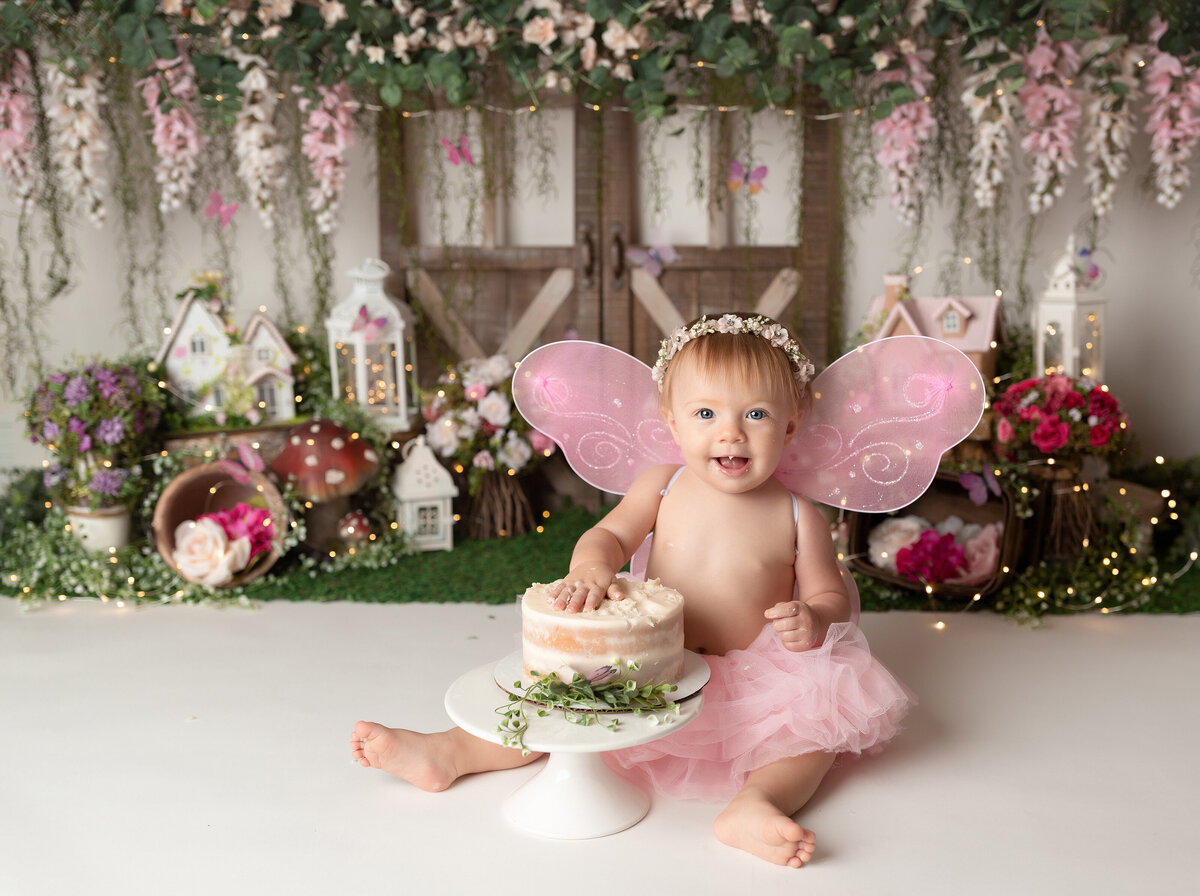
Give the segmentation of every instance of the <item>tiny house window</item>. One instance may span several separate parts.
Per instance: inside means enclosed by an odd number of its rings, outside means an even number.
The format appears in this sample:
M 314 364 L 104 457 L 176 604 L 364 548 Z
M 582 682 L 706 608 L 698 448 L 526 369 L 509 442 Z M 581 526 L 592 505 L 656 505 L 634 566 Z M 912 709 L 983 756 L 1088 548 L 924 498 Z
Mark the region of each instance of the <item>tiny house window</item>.
M 942 317 L 942 329 L 944 335 L 959 335 L 962 330 L 962 321 L 960 313 L 956 310 L 950 309 L 945 311 Z

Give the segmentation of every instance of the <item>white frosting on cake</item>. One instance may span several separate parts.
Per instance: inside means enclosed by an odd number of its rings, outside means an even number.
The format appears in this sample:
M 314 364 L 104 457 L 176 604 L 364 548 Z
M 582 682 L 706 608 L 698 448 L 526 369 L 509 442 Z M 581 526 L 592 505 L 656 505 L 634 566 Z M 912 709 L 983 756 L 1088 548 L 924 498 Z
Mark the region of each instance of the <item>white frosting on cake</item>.
M 522 598 L 522 648 L 524 673 L 555 674 L 567 681 L 574 672 L 589 678 L 609 666 L 623 670 L 629 661 L 640 663 L 640 670 L 632 676 L 640 685 L 649 682 L 677 682 L 683 674 L 684 659 L 683 636 L 683 597 L 678 591 L 664 586 L 656 578 L 641 583 L 621 578 L 617 584 L 624 596 L 622 600 L 605 599 L 596 610 L 571 613 L 553 607 L 551 592 L 561 581 L 531 585 Z

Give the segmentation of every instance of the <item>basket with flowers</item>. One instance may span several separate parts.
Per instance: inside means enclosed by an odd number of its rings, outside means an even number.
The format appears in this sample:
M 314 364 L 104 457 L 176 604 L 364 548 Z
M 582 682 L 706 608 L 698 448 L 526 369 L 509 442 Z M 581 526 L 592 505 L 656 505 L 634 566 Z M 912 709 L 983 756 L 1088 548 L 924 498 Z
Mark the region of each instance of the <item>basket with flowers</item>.
M 163 411 L 163 397 L 155 382 L 142 373 L 144 364 L 93 362 L 56 372 L 39 382 L 29 396 L 26 409 L 26 430 L 32 442 L 44 445 L 53 456 L 45 466 L 43 481 L 50 495 L 64 507 L 86 507 L 93 511 L 103 507 L 133 507 L 144 487 L 140 465 L 144 455 L 155 443 Z
M 532 525 L 527 496 L 513 483 L 517 476 L 554 452 L 554 442 L 531 426 L 518 412 L 512 401 L 511 382 L 514 364 L 500 354 L 488 358 L 470 359 L 450 368 L 439 378 L 436 388 L 422 393 L 422 410 L 426 425 L 426 442 L 435 453 L 449 461 L 454 472 L 465 477 L 473 509 L 467 520 L 469 533 L 485 537 L 494 534 L 520 534 Z

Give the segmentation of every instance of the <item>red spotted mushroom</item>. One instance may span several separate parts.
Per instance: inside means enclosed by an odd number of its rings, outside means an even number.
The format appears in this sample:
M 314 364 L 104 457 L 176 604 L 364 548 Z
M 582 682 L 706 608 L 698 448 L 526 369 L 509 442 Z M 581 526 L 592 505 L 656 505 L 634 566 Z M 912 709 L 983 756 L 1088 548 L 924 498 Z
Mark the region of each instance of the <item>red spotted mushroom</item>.
M 340 425 L 327 420 L 315 420 L 295 427 L 289 434 L 284 447 L 271 463 L 270 470 L 312 505 L 305 515 L 307 533 L 305 543 L 316 549 L 325 549 L 336 539 L 339 520 L 351 509 L 350 497 L 362 489 L 379 469 L 379 458 L 372 446 Z

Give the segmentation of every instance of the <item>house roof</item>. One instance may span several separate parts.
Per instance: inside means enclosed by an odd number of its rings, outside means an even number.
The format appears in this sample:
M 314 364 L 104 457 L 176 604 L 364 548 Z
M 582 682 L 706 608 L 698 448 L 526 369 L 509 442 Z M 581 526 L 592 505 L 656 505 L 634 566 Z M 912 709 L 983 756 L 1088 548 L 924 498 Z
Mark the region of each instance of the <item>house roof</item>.
M 899 324 L 904 323 L 913 334 L 941 338 L 939 319 L 946 310 L 953 309 L 962 315 L 964 326 L 963 333 L 952 341 L 955 346 L 967 351 L 987 351 L 999 337 L 1000 317 L 1000 298 L 993 296 L 911 297 L 899 302 L 885 315 L 883 297 L 876 297 L 871 303 L 869 318 L 873 320 L 884 318 L 875 338 L 880 339 L 894 334 Z
M 181 301 L 170 327 L 170 332 L 163 341 L 154 359 L 156 364 L 162 364 L 181 334 L 183 325 L 193 304 L 200 302 L 200 297 L 194 294 Z M 205 305 L 201 305 L 200 312 L 207 316 L 219 332 L 224 332 L 224 324 L 217 316 L 212 314 Z
M 261 329 L 268 334 L 277 344 L 283 353 L 288 364 L 295 364 L 297 359 L 287 343 L 285 338 L 272 321 L 263 312 L 259 311 L 252 315 L 243 331 L 243 341 L 248 344 L 252 343 L 257 332 Z

